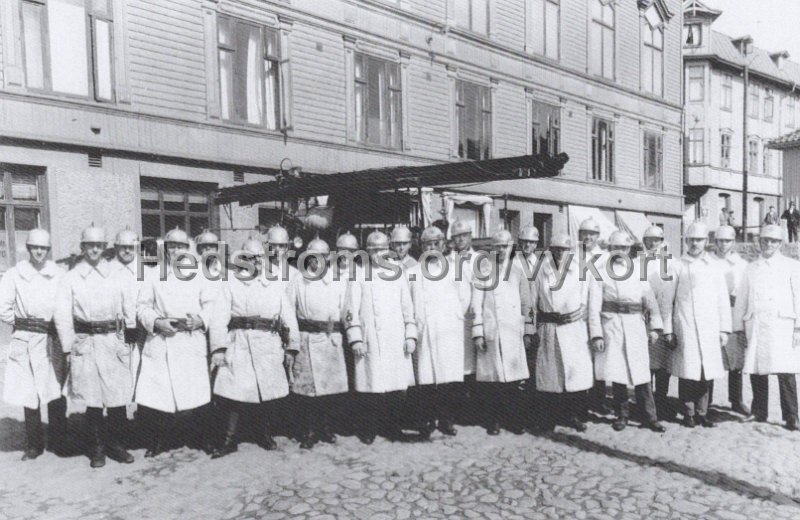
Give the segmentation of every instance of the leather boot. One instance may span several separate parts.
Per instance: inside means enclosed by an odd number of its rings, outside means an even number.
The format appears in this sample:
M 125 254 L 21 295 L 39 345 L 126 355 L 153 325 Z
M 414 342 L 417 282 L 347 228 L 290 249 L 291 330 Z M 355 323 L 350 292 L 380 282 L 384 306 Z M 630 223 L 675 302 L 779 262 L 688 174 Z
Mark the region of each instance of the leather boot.
M 743 380 L 742 372 L 737 370 L 738 371 L 730 371 L 728 375 L 728 384 L 729 398 L 732 411 L 748 417 L 752 414 L 748 406 L 744 404 L 742 392 Z
M 21 460 L 33 460 L 42 454 L 44 450 L 44 442 L 42 426 L 41 413 L 39 407 L 35 409 L 24 407 L 26 439 L 26 446 Z
M 240 413 L 235 410 L 230 410 L 228 414 L 226 426 L 224 434 L 224 438 L 220 446 L 215 449 L 211 456 L 212 459 L 220 458 L 237 451 L 238 449 L 238 444 L 236 438 Z
M 89 449 L 90 467 L 95 468 L 99 468 L 104 466 L 106 462 L 104 439 L 104 423 L 103 412 L 101 408 L 88 407 L 86 413 L 86 420 L 89 438 Z
M 48 402 L 48 423 L 47 438 L 48 450 L 60 457 L 66 457 L 76 454 L 73 446 L 70 442 L 67 429 L 66 404 L 66 398 L 62 397 Z
M 124 440 L 127 432 L 127 419 L 125 407 L 108 408 L 108 430 L 109 432 L 107 446 L 107 454 L 109 458 L 118 462 L 128 464 L 134 462 L 134 457 L 124 448 L 125 444 Z
M 166 451 L 166 438 L 168 427 L 168 419 L 165 413 L 156 410 L 146 409 L 146 413 L 142 414 L 147 417 L 143 422 L 147 430 L 149 438 L 148 446 L 144 455 L 145 458 L 153 458 Z

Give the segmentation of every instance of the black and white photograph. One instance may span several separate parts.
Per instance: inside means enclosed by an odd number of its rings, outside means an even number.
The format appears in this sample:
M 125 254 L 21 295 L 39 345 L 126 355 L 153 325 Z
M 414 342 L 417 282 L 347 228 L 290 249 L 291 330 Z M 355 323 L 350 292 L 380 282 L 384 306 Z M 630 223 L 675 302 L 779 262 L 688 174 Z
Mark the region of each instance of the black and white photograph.
M 162 520 L 651 519 L 786 520 L 800 518 L 800 422 L 797 385 L 800 356 L 800 0 L 0 0 L 0 520 Z

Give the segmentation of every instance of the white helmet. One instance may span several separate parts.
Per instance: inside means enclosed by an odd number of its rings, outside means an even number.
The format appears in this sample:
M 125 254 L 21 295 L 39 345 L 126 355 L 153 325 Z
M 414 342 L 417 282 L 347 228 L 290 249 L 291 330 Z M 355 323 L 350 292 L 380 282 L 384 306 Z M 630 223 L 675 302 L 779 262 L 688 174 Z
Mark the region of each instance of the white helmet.
M 441 240 L 444 240 L 444 234 L 441 229 L 435 226 L 430 226 L 422 232 L 421 239 L 422 242 L 429 242 Z
M 139 239 L 138 235 L 134 230 L 126 229 L 121 231 L 116 235 L 114 244 L 117 246 L 134 246 Z
M 451 237 L 463 234 L 472 233 L 472 229 L 470 225 L 466 222 L 461 220 L 455 220 L 452 224 L 450 229 L 450 233 Z
M 633 245 L 633 241 L 628 233 L 623 231 L 618 230 L 613 232 L 609 238 L 608 246 L 625 247 L 630 247 Z
M 288 245 L 290 241 L 288 233 L 285 228 L 277 225 L 269 229 L 267 236 L 267 241 L 269 244 Z
M 368 235 L 366 243 L 367 250 L 387 249 L 389 245 L 389 240 L 387 236 L 383 233 L 379 231 L 374 231 Z
M 323 240 L 317 238 L 310 241 L 307 247 L 306 251 L 309 253 L 317 253 L 321 254 L 326 255 L 330 253 L 330 249 L 327 243 Z
M 91 224 L 90 226 L 84 229 L 81 235 L 81 243 L 106 243 L 106 235 L 104 229 Z
M 600 228 L 598 223 L 591 217 L 582 221 L 579 228 L 579 231 L 586 231 L 596 233 L 600 233 Z
M 395 227 L 392 231 L 391 236 L 391 242 L 410 242 L 412 239 L 412 233 L 405 225 L 400 225 Z
M 646 229 L 643 235 L 643 238 L 657 238 L 664 239 L 664 231 L 660 226 L 652 225 Z
M 357 250 L 359 246 L 357 238 L 353 235 L 348 232 L 341 235 L 337 238 L 336 245 L 337 249 Z
M 263 243 L 260 239 L 251 236 L 243 243 L 242 247 L 242 251 L 249 255 L 260 256 L 265 255 Z
M 549 247 L 551 248 L 572 249 L 572 240 L 569 234 L 565 233 L 560 233 L 555 235 L 551 241 Z
M 538 229 L 534 226 L 525 226 L 520 232 L 518 238 L 519 242 L 520 241 L 538 242 L 540 240 L 539 233 Z
M 26 242 L 26 246 L 42 247 L 51 248 L 51 240 L 50 233 L 46 230 L 37 228 L 31 230 L 28 235 Z
M 183 244 L 188 246 L 190 242 L 189 238 L 187 233 L 179 228 L 175 228 L 167 232 L 164 238 L 164 243 L 176 243 Z
M 781 227 L 777 225 L 771 224 L 770 225 L 766 225 L 761 228 L 760 237 L 778 240 L 784 240 L 783 231 Z
M 707 239 L 709 235 L 709 230 L 707 226 L 703 223 L 698 221 L 694 221 L 688 228 L 683 238 L 703 238 Z
M 504 229 L 501 229 L 493 234 L 491 238 L 491 242 L 492 246 L 509 246 L 514 244 L 513 237 L 509 231 Z
M 726 240 L 735 240 L 736 236 L 735 229 L 731 226 L 722 226 L 717 229 L 715 236 L 715 239 Z

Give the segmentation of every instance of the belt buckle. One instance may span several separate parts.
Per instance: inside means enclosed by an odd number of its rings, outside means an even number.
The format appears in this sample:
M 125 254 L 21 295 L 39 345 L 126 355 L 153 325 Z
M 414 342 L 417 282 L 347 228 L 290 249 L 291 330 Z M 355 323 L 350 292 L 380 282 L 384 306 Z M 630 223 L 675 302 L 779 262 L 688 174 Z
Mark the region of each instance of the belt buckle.
M 334 323 L 332 319 L 333 318 L 329 318 L 327 322 L 327 335 L 330 336 L 334 331 Z

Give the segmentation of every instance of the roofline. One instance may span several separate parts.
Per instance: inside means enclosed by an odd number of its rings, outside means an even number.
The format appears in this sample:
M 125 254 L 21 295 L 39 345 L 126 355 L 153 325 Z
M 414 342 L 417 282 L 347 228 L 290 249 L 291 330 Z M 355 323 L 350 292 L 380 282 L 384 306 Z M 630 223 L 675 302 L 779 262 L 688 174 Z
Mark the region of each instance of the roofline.
M 728 66 L 737 70 L 744 71 L 744 65 L 726 60 L 718 55 L 714 54 L 706 54 L 696 55 L 684 55 L 683 57 L 684 61 L 700 61 L 707 60 Z M 787 78 L 779 78 L 775 76 L 769 75 L 749 67 L 749 74 L 779 84 L 784 85 L 791 89 L 797 85 L 797 83 Z

